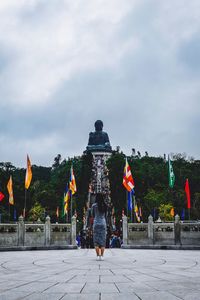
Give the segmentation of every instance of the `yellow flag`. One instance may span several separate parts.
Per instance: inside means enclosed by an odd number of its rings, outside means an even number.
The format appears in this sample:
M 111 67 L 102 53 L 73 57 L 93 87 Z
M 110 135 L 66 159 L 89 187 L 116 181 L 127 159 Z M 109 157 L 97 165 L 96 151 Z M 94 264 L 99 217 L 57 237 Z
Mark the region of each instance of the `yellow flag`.
M 69 189 L 64 196 L 64 214 L 67 214 L 68 210 L 70 197 L 70 194 Z
M 30 185 L 32 178 L 31 162 L 30 161 L 28 154 L 27 157 L 27 167 L 26 171 L 25 184 L 25 188 L 28 189 Z
M 8 182 L 7 187 L 9 195 L 9 203 L 10 205 L 14 205 L 13 189 L 12 184 L 12 177 L 10 174 L 10 178 Z

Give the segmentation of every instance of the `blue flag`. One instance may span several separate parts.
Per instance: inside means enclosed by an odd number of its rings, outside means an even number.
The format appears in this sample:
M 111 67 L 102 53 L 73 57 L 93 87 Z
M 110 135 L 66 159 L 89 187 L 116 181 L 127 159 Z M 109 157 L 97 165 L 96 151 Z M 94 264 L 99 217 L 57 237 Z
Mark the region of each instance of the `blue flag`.
M 128 209 L 130 212 L 133 208 L 133 203 L 132 198 L 135 193 L 134 192 L 134 188 L 132 191 L 128 192 Z
M 181 214 L 181 220 L 185 220 L 185 208 L 183 208 Z
M 15 222 L 17 219 L 17 212 L 15 208 L 14 207 L 13 218 Z

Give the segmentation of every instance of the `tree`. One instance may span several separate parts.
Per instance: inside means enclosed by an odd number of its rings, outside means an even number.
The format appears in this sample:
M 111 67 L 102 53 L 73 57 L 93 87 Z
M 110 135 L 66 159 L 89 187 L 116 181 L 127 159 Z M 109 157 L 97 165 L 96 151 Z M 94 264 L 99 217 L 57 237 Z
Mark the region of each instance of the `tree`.
M 159 215 L 162 221 L 173 221 L 174 219 L 174 218 L 171 214 L 171 210 L 173 209 L 173 205 L 169 203 L 170 204 L 161 204 L 159 207 Z
M 53 162 L 52 168 L 54 169 L 58 167 L 59 167 L 61 160 L 61 156 L 59 153 L 54 159 L 54 164 Z
M 137 203 L 142 206 L 143 218 L 143 222 L 147 221 L 149 215 L 159 208 L 161 204 L 165 205 L 169 204 L 173 205 L 175 212 L 180 215 L 183 208 L 186 208 L 186 198 L 184 188 L 186 178 L 189 178 L 190 183 L 191 201 L 192 206 L 191 213 L 191 218 L 200 219 L 200 160 L 187 159 L 186 154 L 173 154 L 173 167 L 176 179 L 173 190 L 168 188 L 168 164 L 164 157 L 156 157 L 135 155 L 135 149 L 132 154 L 127 158 L 131 169 L 135 184 L 135 195 Z M 27 193 L 27 213 L 33 208 L 39 204 L 50 216 L 53 222 L 56 221 L 55 212 L 58 205 L 60 208 L 63 201 L 63 195 L 69 182 L 70 170 L 72 163 L 74 170 L 77 186 L 77 191 L 73 196 L 73 208 L 77 210 L 79 222 L 81 223 L 83 215 L 83 210 L 86 204 L 88 197 L 88 188 L 91 177 L 92 167 L 92 154 L 84 153 L 82 156 L 62 159 L 59 153 L 55 158 L 52 167 L 47 167 L 32 165 L 33 176 L 32 181 Z M 0 207 L 3 215 L 3 221 L 9 221 L 8 210 L 8 200 L 7 183 L 10 175 L 13 175 L 13 188 L 15 203 L 15 207 L 17 211 L 17 215 L 21 215 L 24 205 L 24 196 L 25 192 L 24 187 L 25 174 L 26 170 L 23 168 L 17 168 L 9 162 L 0 162 L 0 189 L 5 195 L 4 200 L 0 203 Z M 126 190 L 122 184 L 125 161 L 125 156 L 123 152 L 118 151 L 114 151 L 107 162 L 109 174 L 111 197 L 115 210 L 116 221 L 118 222 L 121 218 L 122 208 L 126 214 L 127 201 Z
M 44 213 L 45 210 L 44 209 L 41 205 L 40 203 L 36 202 L 29 212 L 29 217 L 27 218 L 31 221 L 37 221 L 39 219 L 42 221 L 44 221 L 45 214 Z

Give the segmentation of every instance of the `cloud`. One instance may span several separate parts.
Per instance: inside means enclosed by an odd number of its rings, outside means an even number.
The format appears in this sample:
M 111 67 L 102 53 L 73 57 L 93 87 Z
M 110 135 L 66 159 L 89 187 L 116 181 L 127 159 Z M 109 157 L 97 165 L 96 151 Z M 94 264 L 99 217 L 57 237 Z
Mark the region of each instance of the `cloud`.
M 37 1 L 27 5 L 22 2 L 20 11 L 18 7 L 1 22 L 7 24 L 6 33 L 3 34 L 2 41 L 8 48 L 13 47 L 15 50 L 17 58 L 3 75 L 6 81 L 10 80 L 8 101 L 26 106 L 35 105 L 48 102 L 51 97 L 51 94 L 55 92 L 63 82 L 75 76 L 80 72 L 84 72 L 95 69 L 104 65 L 104 67 L 111 66 L 124 54 L 129 47 L 134 47 L 134 45 L 128 41 L 119 48 L 115 40 L 116 28 L 118 23 L 125 13 L 128 8 L 126 4 L 120 7 L 120 1 L 104 6 L 102 2 L 98 2 L 96 7 L 90 0 L 87 5 L 79 2 L 80 6 L 71 4 L 67 1 L 62 1 L 56 4 L 55 1 L 44 2 L 40 3 Z M 102 21 L 103 27 L 100 25 Z
M 160 155 L 171 152 L 185 152 L 198 158 L 200 142 L 197 138 L 200 106 L 199 101 L 199 69 L 198 54 L 199 50 L 200 4 L 197 0 L 191 2 L 178 0 L 165 2 L 160 2 L 153 0 L 121 1 L 117 0 L 105 1 L 74 1 L 21 1 L 14 0 L 0 3 L 0 108 L 1 112 L 0 125 L 0 137 L 1 143 L 0 156 L 2 161 L 10 161 L 17 165 L 22 165 L 27 152 L 32 156 L 35 163 L 48 165 L 59 152 L 65 157 L 81 154 L 85 150 L 89 132 L 94 130 L 93 125 L 96 119 L 102 119 L 113 147 L 119 145 L 128 155 L 133 147 L 143 152 L 147 150 L 151 155 Z

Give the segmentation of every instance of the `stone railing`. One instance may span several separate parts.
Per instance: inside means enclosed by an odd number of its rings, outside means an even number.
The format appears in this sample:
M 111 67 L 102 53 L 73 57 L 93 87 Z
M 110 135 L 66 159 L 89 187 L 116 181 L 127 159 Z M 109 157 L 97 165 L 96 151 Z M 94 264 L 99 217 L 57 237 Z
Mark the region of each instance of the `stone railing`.
M 128 240 L 133 242 L 134 243 L 132 244 L 137 243 L 144 245 L 142 244 L 147 244 L 148 240 L 148 224 L 139 223 L 137 224 L 132 223 L 128 223 Z
M 0 247 L 5 246 L 17 246 L 18 244 L 18 224 L 0 224 Z
M 196 245 L 200 245 L 200 222 L 196 223 L 181 223 L 180 226 L 180 232 L 181 232 L 180 236 L 182 245 L 186 245 L 192 243 L 190 244 Z
M 147 245 L 151 246 L 156 245 L 162 246 L 167 245 L 177 245 L 181 246 L 188 245 L 200 245 L 200 222 L 184 222 L 180 221 L 180 218 L 177 214 L 175 217 L 175 221 L 170 223 L 164 223 L 160 222 L 160 223 L 153 222 L 153 217 L 149 215 L 148 223 L 127 223 L 127 218 L 125 215 L 123 218 L 123 247 L 130 246 L 138 246 Z
M 76 217 L 73 215 L 71 224 L 51 224 L 49 215 L 46 218 L 45 223 L 40 222 L 36 223 L 25 223 L 21 215 L 18 222 L 14 224 L 0 224 L 0 248 L 7 247 L 35 247 L 68 246 L 76 246 Z

